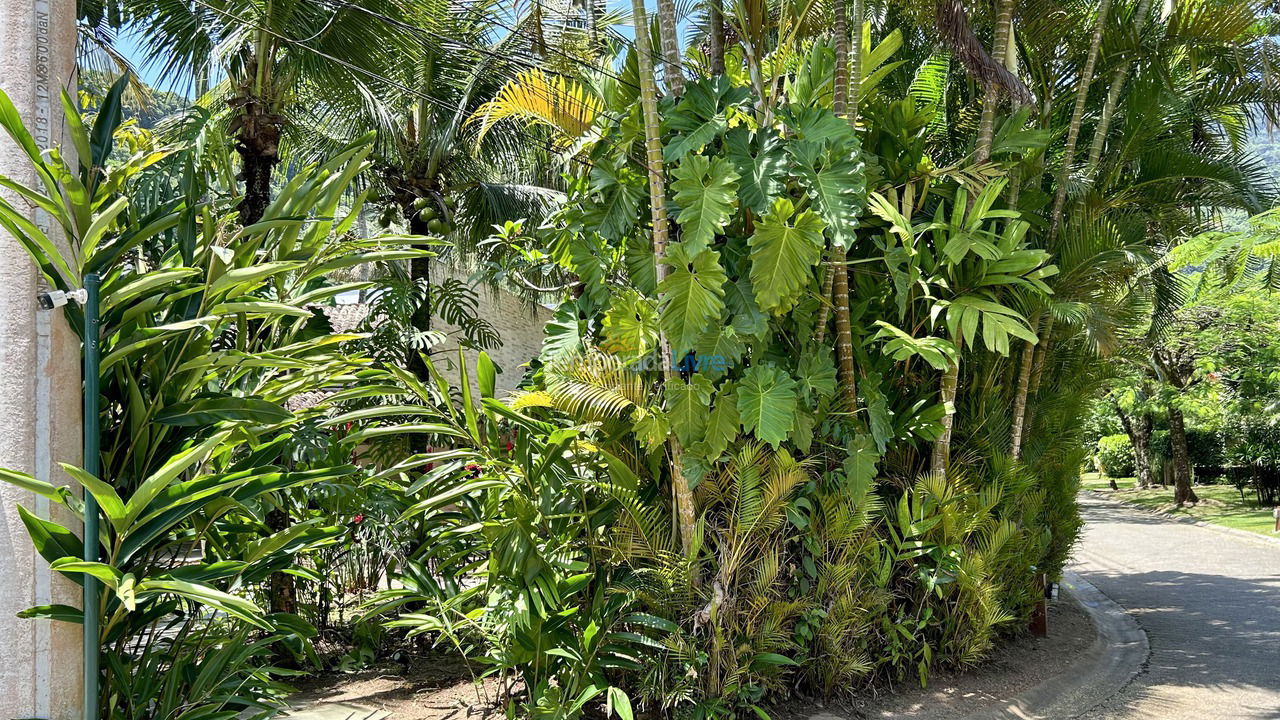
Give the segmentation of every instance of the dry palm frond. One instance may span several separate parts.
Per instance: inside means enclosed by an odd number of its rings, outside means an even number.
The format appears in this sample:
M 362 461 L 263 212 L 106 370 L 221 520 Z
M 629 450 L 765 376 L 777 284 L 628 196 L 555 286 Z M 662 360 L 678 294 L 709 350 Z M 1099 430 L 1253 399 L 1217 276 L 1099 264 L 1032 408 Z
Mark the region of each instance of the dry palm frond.
M 974 33 L 962 0 L 938 0 L 936 6 L 936 21 L 938 31 L 946 44 L 963 64 L 968 72 L 985 87 L 1002 90 L 1022 103 L 1029 104 L 1036 102 L 1033 95 L 1022 81 L 990 56 Z

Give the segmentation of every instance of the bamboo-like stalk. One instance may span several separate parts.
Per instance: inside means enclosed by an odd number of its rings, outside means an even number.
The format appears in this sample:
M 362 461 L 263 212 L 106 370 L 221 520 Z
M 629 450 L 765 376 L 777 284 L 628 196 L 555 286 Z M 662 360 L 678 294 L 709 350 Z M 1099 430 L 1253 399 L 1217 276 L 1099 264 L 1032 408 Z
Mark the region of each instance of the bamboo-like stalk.
M 668 268 L 663 261 L 669 238 L 669 228 L 665 208 L 665 181 L 657 106 L 657 89 L 654 77 L 652 48 L 647 31 L 648 24 L 643 0 L 632 0 L 633 15 L 636 28 L 636 43 L 639 68 L 640 96 L 644 123 L 646 158 L 649 187 L 653 250 L 659 286 L 666 276 Z M 684 479 L 682 469 L 682 449 L 677 438 L 673 434 L 668 436 L 673 494 L 681 544 L 686 554 L 692 552 L 696 521 L 692 491 Z M 661 331 L 659 337 L 660 360 L 665 382 L 678 382 L 679 378 L 674 371 L 669 340 Z
M 837 368 L 841 394 L 849 411 L 856 416 L 858 407 L 849 303 L 847 248 L 834 242 L 829 255 L 827 272 L 832 280 L 832 304 L 834 309 Z M 835 72 L 833 94 L 833 109 L 837 116 L 847 118 L 851 124 L 855 121 L 849 107 L 850 88 L 849 65 L 850 43 L 848 18 L 844 0 L 836 0 L 834 10 Z M 854 17 L 860 37 L 861 25 L 860 14 Z M 861 1 L 855 0 L 855 11 L 860 13 Z M 845 228 L 843 232 L 852 233 L 852 228 Z M 854 81 L 860 84 L 860 76 Z
M 1057 181 L 1050 225 L 1049 237 L 1050 245 L 1055 240 L 1062 221 L 1067 191 L 1067 183 L 1074 160 L 1075 151 L 1078 141 L 1088 96 L 1096 64 L 1100 51 L 1103 34 L 1111 0 L 1101 0 L 1087 57 L 1077 87 L 1077 93 Z
M 1023 349 L 1014 404 L 1011 437 L 1011 454 L 1015 460 L 1020 459 L 1024 432 L 1028 394 L 1034 356 L 1036 348 L 1034 344 L 1027 342 Z M 1033 329 L 1038 330 L 1040 322 L 1040 315 L 1038 311 L 1030 324 Z
M 942 419 L 943 431 L 933 445 L 933 450 L 931 460 L 931 471 L 936 472 L 946 472 L 949 461 L 949 455 L 955 411 L 955 401 L 957 396 L 959 375 L 959 353 L 957 353 L 957 359 L 950 364 L 944 374 L 940 386 L 940 397 L 944 405 L 944 415 Z
M 850 80 L 848 106 L 848 117 L 851 123 L 856 127 L 861 99 L 862 70 L 864 0 L 853 0 L 852 17 L 852 42 L 849 52 L 851 67 L 849 74 Z

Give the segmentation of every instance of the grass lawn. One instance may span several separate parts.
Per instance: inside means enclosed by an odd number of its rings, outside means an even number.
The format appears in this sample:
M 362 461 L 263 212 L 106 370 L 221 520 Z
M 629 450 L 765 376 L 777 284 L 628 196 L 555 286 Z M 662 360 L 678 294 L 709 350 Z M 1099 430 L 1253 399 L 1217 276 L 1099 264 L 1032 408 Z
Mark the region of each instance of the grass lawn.
M 1276 537 L 1271 507 L 1258 507 L 1249 489 L 1245 490 L 1245 501 L 1241 500 L 1239 491 L 1232 485 L 1197 485 L 1194 489 L 1202 502 L 1193 507 L 1173 509 L 1173 487 L 1137 490 L 1135 478 L 1116 479 L 1119 491 L 1110 490 L 1110 479 L 1095 473 L 1085 473 L 1081 479 L 1081 488 L 1085 490 L 1097 490 L 1114 499 L 1154 509 L 1162 509 L 1177 515 L 1185 515 L 1202 521 Z

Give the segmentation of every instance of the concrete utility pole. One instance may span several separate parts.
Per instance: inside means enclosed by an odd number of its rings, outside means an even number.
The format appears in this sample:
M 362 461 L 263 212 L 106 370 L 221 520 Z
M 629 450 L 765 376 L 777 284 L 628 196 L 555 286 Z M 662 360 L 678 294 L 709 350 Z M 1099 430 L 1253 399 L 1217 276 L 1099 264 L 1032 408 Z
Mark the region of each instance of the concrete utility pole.
M 31 473 L 42 480 L 69 484 L 56 462 L 81 463 L 80 344 L 59 312 L 38 311 L 39 272 L 15 240 L 0 230 L 0 466 Z M 46 718 L 50 720 L 75 720 L 81 716 L 81 626 L 69 623 L 18 619 L 14 614 L 30 606 L 50 604 L 80 605 L 79 587 L 53 572 L 36 552 L 16 509 L 19 503 L 38 516 L 51 517 L 49 501 L 0 482 L 0 718 Z M 76 0 L 0 0 L 0 87 L 9 95 L 40 148 L 63 144 L 63 154 L 74 153 L 66 140 L 59 96 L 64 87 L 75 93 Z M 24 154 L 0 132 L 0 173 L 42 190 Z M 53 519 L 78 531 L 75 521 L 56 511 Z M 50 218 L 32 210 L 31 217 L 44 228 L 50 227 Z M 0 190 L 15 207 L 30 207 L 16 195 Z

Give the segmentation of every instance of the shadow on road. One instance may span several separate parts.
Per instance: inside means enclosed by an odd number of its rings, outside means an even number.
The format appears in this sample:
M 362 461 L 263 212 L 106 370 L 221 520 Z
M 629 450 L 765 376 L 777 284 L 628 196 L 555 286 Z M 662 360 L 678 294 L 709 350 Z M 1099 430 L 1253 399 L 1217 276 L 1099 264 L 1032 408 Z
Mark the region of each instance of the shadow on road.
M 1216 718 L 1220 717 L 1280 719 L 1280 550 L 1241 540 L 1206 529 L 1107 504 L 1082 502 L 1082 513 L 1088 525 L 1077 555 L 1080 564 L 1075 569 L 1133 615 L 1149 636 L 1151 655 L 1145 671 L 1097 717 Z

